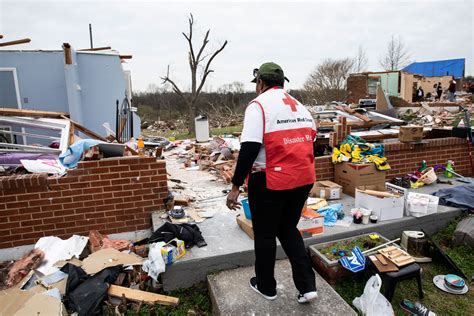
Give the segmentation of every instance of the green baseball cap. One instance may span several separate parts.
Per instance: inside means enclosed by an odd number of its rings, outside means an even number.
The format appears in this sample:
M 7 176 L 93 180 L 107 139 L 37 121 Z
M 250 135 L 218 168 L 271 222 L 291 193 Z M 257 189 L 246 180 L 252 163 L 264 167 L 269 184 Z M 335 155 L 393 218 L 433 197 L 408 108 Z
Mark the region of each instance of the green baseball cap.
M 258 77 L 270 78 L 280 80 L 284 79 L 288 82 L 289 82 L 288 78 L 285 77 L 282 68 L 277 64 L 272 62 L 268 62 L 261 65 L 260 68 L 255 68 L 253 71 L 254 79 L 250 82 L 256 83 Z

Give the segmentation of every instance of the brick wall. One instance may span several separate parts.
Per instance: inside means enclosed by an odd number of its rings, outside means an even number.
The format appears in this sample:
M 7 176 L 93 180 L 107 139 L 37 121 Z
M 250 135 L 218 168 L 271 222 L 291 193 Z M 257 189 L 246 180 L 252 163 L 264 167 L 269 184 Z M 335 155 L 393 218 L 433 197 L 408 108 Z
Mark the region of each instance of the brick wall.
M 33 174 L 17 176 L 0 177 L 0 249 L 24 245 L 34 244 L 41 236 L 56 236 L 68 239 L 72 234 L 87 235 L 92 228 L 106 234 L 132 231 L 151 228 L 151 211 L 164 209 L 163 199 L 168 195 L 165 161 L 157 161 L 153 158 L 123 157 L 84 162 L 80 162 L 77 168 L 69 171 L 65 177 L 49 177 L 45 174 Z
M 333 181 L 334 179 L 334 166 L 331 159 L 331 156 L 323 156 L 319 157 L 316 157 L 315 159 L 316 179 L 319 181 L 325 180 L 329 180 Z
M 446 165 L 448 159 L 453 160 L 455 165 L 455 171 L 465 176 L 472 176 L 471 171 L 468 148 L 464 139 L 449 137 L 448 138 L 432 139 L 425 140 L 428 144 L 414 145 L 398 142 L 388 143 L 385 146 L 386 155 L 392 169 L 388 173 L 388 177 L 401 176 L 418 169 L 422 160 L 426 160 L 429 167 L 438 164 Z
M 472 176 L 467 147 L 465 140 L 457 138 L 447 137 L 449 138 L 431 139 L 425 140 L 427 144 L 414 145 L 402 143 L 396 141 L 390 142 L 385 144 L 385 154 L 392 169 L 387 173 L 387 180 L 397 176 L 403 176 L 418 169 L 422 160 L 426 160 L 429 167 L 438 164 L 446 165 L 448 159 L 453 160 L 455 165 L 455 171 L 465 176 Z M 317 180 L 334 180 L 334 168 L 331 161 L 331 156 L 322 156 L 315 159 L 316 176 Z
M 367 83 L 367 75 L 359 74 L 355 75 L 352 75 L 347 78 L 347 91 L 348 95 L 347 99 L 347 103 L 358 103 L 360 98 L 361 99 L 368 98 Z

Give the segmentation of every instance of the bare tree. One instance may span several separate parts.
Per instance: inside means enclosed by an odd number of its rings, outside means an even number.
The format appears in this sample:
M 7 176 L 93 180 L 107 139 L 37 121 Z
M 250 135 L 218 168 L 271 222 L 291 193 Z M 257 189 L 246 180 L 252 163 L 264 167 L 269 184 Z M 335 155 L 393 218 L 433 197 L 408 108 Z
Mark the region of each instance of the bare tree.
M 191 91 L 189 94 L 183 92 L 169 76 L 169 65 L 166 76 L 162 77 L 164 83 L 170 83 L 174 92 L 180 96 L 183 100 L 188 109 L 188 131 L 190 135 L 193 131 L 195 126 L 194 119 L 196 115 L 196 110 L 197 100 L 201 92 L 208 75 L 213 71 L 210 66 L 215 57 L 224 49 L 227 44 L 227 40 L 222 44 L 220 48 L 211 53 L 206 53 L 206 47 L 209 41 L 210 28 L 206 33 L 200 47 L 197 51 L 197 55 L 194 48 L 193 39 L 194 16 L 191 13 L 188 19 L 189 26 L 189 30 L 187 34 L 184 32 L 182 33 L 188 43 L 189 48 L 188 55 L 188 60 L 191 73 Z M 200 64 L 205 62 L 205 65 L 199 83 L 198 82 L 198 69 Z
M 353 58 L 345 58 L 336 60 L 332 59 L 326 59 L 313 70 L 309 75 L 304 85 L 304 88 L 308 94 L 308 98 L 313 99 L 317 103 L 321 103 L 335 101 L 343 101 L 346 96 L 346 80 L 353 68 L 354 62 Z
M 358 48 L 358 52 L 354 58 L 353 66 L 353 70 L 355 73 L 359 73 L 367 70 L 368 64 L 368 60 L 366 52 L 364 48 L 360 45 Z
M 381 56 L 379 60 L 380 65 L 386 70 L 398 70 L 403 67 L 406 66 L 409 60 L 409 53 L 400 37 L 399 36 L 397 40 L 392 34 L 391 40 L 387 43 L 387 50 L 385 55 Z

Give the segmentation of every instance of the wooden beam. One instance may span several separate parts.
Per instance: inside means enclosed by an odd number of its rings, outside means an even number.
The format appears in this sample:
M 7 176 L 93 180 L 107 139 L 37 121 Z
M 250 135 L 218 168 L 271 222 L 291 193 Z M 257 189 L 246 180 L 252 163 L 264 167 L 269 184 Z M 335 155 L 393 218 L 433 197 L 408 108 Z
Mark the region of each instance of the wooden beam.
M 119 55 L 119 58 L 122 59 L 132 59 L 133 56 L 131 55 Z
M 107 46 L 103 47 L 92 48 L 84 49 L 80 49 L 77 51 L 96 51 L 107 50 L 111 50 L 111 47 L 110 46 Z
M 108 142 L 107 139 L 83 126 L 76 122 L 68 118 L 64 117 L 62 118 L 70 120 L 71 124 L 75 125 L 74 126 L 74 129 L 79 131 L 88 136 L 105 142 Z
M 25 39 L 15 40 L 13 41 L 0 43 L 0 47 L 15 45 L 19 44 L 23 44 L 31 42 L 31 39 L 27 38 Z
M 359 113 L 358 113 L 354 110 L 349 107 L 337 106 L 335 106 L 335 108 L 341 111 L 343 111 L 352 115 L 364 121 L 365 122 L 371 122 L 372 120 L 366 116 Z
M 71 121 L 69 130 L 68 135 L 68 147 L 72 145 L 74 142 L 75 138 L 74 134 L 75 130 L 75 126 Z
M 148 292 L 133 289 L 115 285 L 111 285 L 108 290 L 108 295 L 116 297 L 122 298 L 122 294 L 126 299 L 137 302 L 144 302 L 150 304 L 154 304 L 158 303 L 164 305 L 168 305 L 175 306 L 179 304 L 179 298 Z
M 32 117 L 53 118 L 64 118 L 68 119 L 69 113 L 63 112 L 52 112 L 48 111 L 32 110 L 21 109 L 5 108 L 0 108 L 0 115 L 5 116 L 18 116 L 25 117 L 23 116 Z

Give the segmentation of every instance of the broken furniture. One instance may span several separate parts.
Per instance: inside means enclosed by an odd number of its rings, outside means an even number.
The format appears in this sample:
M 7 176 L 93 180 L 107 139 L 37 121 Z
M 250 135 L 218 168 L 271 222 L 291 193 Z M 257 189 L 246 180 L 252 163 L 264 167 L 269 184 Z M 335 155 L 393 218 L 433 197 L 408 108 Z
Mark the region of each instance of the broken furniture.
M 418 290 L 419 298 L 422 299 L 424 295 L 423 294 L 421 276 L 422 270 L 420 266 L 416 263 L 411 264 L 406 266 L 395 272 L 389 272 L 381 275 L 384 283 L 385 283 L 385 291 L 384 295 L 387 299 L 387 300 L 391 301 L 393 297 L 397 283 L 406 280 L 416 278 L 418 286 Z

